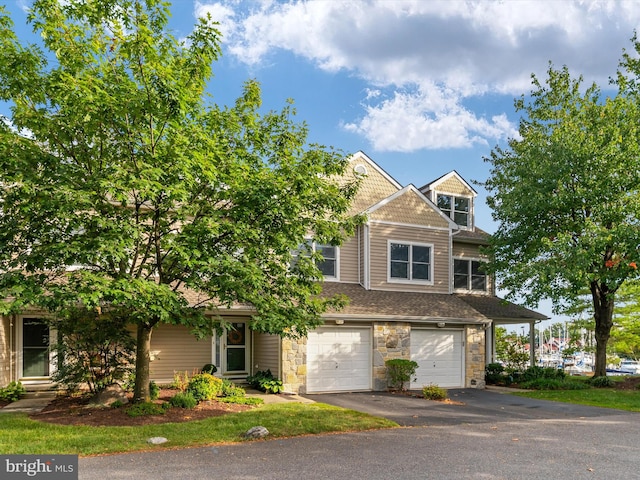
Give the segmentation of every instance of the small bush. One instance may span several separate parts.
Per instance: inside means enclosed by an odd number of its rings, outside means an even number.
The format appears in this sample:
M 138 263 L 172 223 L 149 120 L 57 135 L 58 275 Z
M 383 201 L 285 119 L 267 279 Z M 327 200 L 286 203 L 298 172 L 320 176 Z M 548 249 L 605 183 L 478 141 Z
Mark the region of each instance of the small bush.
M 417 362 L 405 359 L 391 359 L 384 362 L 387 369 L 387 375 L 389 379 L 391 387 L 401 391 L 405 391 L 405 384 L 411 380 L 411 376 L 415 374 L 415 371 L 418 367 Z
M 155 400 L 159 398 L 160 389 L 158 385 L 154 381 L 150 381 L 149 386 L 150 396 L 151 400 Z
M 258 371 L 253 375 L 246 378 L 247 382 L 254 388 L 263 392 L 276 394 L 283 392 L 283 382 L 273 375 L 269 369 L 263 371 Z
M 201 372 L 202 373 L 207 373 L 212 375 L 217 372 L 217 368 L 215 365 L 211 364 L 205 364 L 202 369 Z
M 533 366 L 524 371 L 519 377 L 519 381 L 523 382 L 527 382 L 532 380 L 541 379 L 556 379 L 560 380 L 564 379 L 566 375 L 564 371 L 560 369 L 547 367 L 545 368 L 537 366 Z
M 18 400 L 26 394 L 26 390 L 21 382 L 12 381 L 5 387 L 0 389 L 0 400 L 11 402 L 14 402 Z
M 133 405 L 126 410 L 127 415 L 131 417 L 147 416 L 152 415 L 159 415 L 164 414 L 167 409 L 170 408 L 170 404 L 166 403 L 162 404 L 158 404 L 151 402 L 141 402 Z
M 447 390 L 435 384 L 430 384 L 423 387 L 422 392 L 425 399 L 432 400 L 445 400 L 448 396 Z
M 504 366 L 499 363 L 490 363 L 485 366 L 485 382 L 490 385 L 497 385 L 505 383 Z
M 120 400 L 116 400 L 110 404 L 110 408 L 115 409 L 120 408 L 125 404 Z
M 189 383 L 186 391 L 191 393 L 198 403 L 199 402 L 213 399 L 221 393 L 222 389 L 222 380 L 210 374 L 202 373 L 201 374 L 197 374 L 192 377 Z
M 243 397 L 246 395 L 246 391 L 241 387 L 237 386 L 228 380 L 223 380 L 222 384 L 221 395 L 223 397 Z
M 596 388 L 609 388 L 614 386 L 614 381 L 610 377 L 604 376 L 596 376 L 588 380 L 589 385 Z
M 189 382 L 189 375 L 187 371 L 183 372 L 174 372 L 174 378 L 171 386 L 181 392 L 186 392 Z
M 192 393 L 188 392 L 179 392 L 170 399 L 169 402 L 172 406 L 185 409 L 193 409 L 199 403 L 194 397 Z

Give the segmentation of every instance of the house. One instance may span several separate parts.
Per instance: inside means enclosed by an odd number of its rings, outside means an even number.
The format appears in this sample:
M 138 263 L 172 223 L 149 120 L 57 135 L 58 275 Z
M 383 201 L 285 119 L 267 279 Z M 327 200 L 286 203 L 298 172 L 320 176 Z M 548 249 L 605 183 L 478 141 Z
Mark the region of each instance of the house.
M 492 332 L 494 324 L 534 322 L 547 318 L 540 314 L 496 298 L 494 281 L 483 272 L 482 264 L 486 259 L 480 248 L 487 243 L 488 234 L 475 225 L 474 204 L 477 193 L 455 170 L 417 189 L 414 185 L 402 186 L 365 154 L 360 151 L 350 159 L 353 174 L 362 176 L 362 186 L 353 204 L 353 213 L 366 213 L 367 220 L 348 241 L 339 247 L 311 244 L 322 251 L 324 261 L 319 266 L 325 277 L 323 289 L 326 295 L 345 294 L 351 301 L 343 310 L 325 313 L 323 325 L 302 338 L 292 339 L 255 332 L 250 330 L 251 307 L 238 306 L 225 310 L 223 316 L 234 326 L 226 334 L 198 341 L 184 326 L 165 325 L 155 328 L 152 338 L 151 378 L 159 382 L 171 382 L 175 372 L 193 372 L 209 362 L 218 366 L 217 376 L 237 380 L 267 368 L 284 382 L 285 391 L 303 393 L 381 390 L 387 389 L 385 359 L 410 358 L 419 364 L 411 383 L 411 389 L 432 383 L 445 387 L 484 387 L 484 366 L 493 357 Z M 49 332 L 36 313 L 4 317 L 0 326 L 0 385 L 15 379 L 46 382 L 53 368 L 48 348 Z

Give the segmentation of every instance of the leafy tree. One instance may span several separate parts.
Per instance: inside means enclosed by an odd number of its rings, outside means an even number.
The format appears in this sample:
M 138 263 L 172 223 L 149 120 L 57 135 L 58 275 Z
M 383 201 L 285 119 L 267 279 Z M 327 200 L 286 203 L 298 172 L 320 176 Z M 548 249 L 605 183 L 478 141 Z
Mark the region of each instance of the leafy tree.
M 0 206 L 0 295 L 5 298 L 4 311 L 20 311 L 29 306 L 56 312 L 75 306 L 113 317 L 127 317 L 136 327 L 136 373 L 134 401 L 149 400 L 150 339 L 155 326 L 163 323 L 182 324 L 205 336 L 223 324 L 217 314 L 236 303 L 250 304 L 255 310 L 251 326 L 255 330 L 284 335 L 299 335 L 318 325 L 323 311 L 344 304 L 343 298 L 321 298 L 316 253 L 297 262 L 293 273 L 290 269 L 291 253 L 311 231 L 320 243 L 338 245 L 352 230 L 359 219 L 347 214 L 358 181 L 340 181 L 348 162 L 340 151 L 307 143 L 307 126 L 293 122 L 295 111 L 289 103 L 280 111 L 261 113 L 261 91 L 256 81 L 248 81 L 233 107 L 220 107 L 207 100 L 204 89 L 220 52 L 219 33 L 211 19 L 201 19 L 184 43 L 167 32 L 169 6 L 162 0 L 36 0 L 28 19 L 42 38 L 42 45 L 22 45 L 4 8 L 0 8 L 0 99 L 13 103 L 11 118 L 0 124 Z
M 485 184 L 489 192 L 488 203 L 499 226 L 490 243 L 494 259 L 489 267 L 498 274 L 501 287 L 513 293 L 520 293 L 529 305 L 535 306 L 543 297 L 552 299 L 555 311 L 559 312 L 579 301 L 581 292 L 589 290 L 595 323 L 596 353 L 595 376 L 606 376 L 606 347 L 610 334 L 616 292 L 626 279 L 637 277 L 640 211 L 639 191 L 640 181 L 637 103 L 622 95 L 604 99 L 596 85 L 583 89 L 582 78 L 572 79 L 567 67 L 557 70 L 550 66 L 544 85 L 533 75 L 534 88 L 529 99 L 523 96 L 515 102 L 517 111 L 522 112 L 518 138 L 510 139 L 506 148 L 496 147 L 486 160 L 492 164 L 491 176 Z
M 640 359 L 640 282 L 637 281 L 627 282 L 619 289 L 618 300 L 614 313 L 614 325 L 611 335 L 611 350 L 619 355 L 634 359 Z

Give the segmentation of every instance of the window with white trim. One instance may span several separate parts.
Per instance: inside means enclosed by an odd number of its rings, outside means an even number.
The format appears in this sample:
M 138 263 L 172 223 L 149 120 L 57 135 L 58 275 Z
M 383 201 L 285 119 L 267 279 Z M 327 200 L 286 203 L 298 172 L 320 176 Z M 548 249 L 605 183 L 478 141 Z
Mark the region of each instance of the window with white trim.
M 389 242 L 389 276 L 390 280 L 425 282 L 432 282 L 432 245 L 407 243 Z
M 305 244 L 299 246 L 299 248 L 292 252 L 293 257 L 291 264 L 292 269 L 297 264 L 298 258 L 302 255 L 308 256 L 312 252 L 316 252 L 322 255 L 322 259 L 315 262 L 317 267 L 326 279 L 337 279 L 339 275 L 338 256 L 339 247 L 326 245 L 307 240 Z
M 476 292 L 486 292 L 488 285 L 487 275 L 484 271 L 483 266 L 484 262 L 478 260 L 454 259 L 454 289 L 471 291 Z
M 441 194 L 437 194 L 437 205 L 440 210 L 457 224 L 464 227 L 468 227 L 471 225 L 470 218 L 471 199 L 468 197 Z

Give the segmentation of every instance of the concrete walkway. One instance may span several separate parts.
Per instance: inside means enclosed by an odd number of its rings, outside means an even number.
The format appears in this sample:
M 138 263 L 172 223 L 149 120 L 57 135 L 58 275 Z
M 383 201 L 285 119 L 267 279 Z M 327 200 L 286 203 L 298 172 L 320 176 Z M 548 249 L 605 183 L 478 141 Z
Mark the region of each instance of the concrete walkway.
M 5 413 L 36 413 L 42 411 L 56 396 L 56 391 L 39 391 L 37 392 L 29 392 L 26 397 L 11 403 L 0 409 L 0 414 Z

